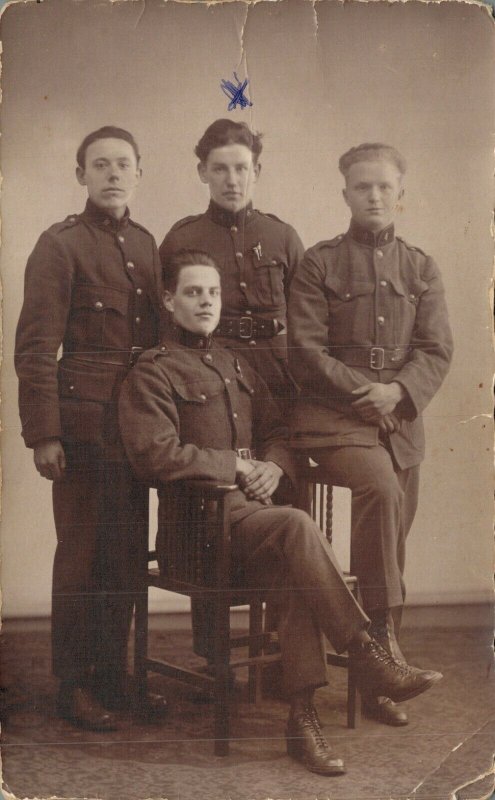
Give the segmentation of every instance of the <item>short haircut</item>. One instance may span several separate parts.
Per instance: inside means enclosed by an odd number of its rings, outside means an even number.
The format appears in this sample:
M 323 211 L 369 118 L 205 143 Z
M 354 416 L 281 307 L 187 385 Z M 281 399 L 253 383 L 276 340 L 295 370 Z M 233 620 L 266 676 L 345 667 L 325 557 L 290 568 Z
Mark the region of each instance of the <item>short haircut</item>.
M 393 147 L 383 143 L 364 143 L 352 148 L 342 155 L 339 160 L 339 171 L 346 177 L 351 166 L 355 163 L 365 161 L 386 160 L 394 164 L 397 168 L 401 175 L 405 174 L 407 166 L 405 158 Z
M 262 150 L 262 144 L 261 142 L 262 134 L 253 132 L 245 122 L 236 122 L 229 119 L 218 119 L 209 126 L 206 130 L 195 148 L 195 153 L 201 162 L 205 163 L 211 150 L 228 145 L 235 144 L 241 144 L 246 146 L 252 152 L 254 164 L 256 163 Z
M 207 253 L 201 250 L 184 248 L 177 251 L 167 258 L 163 266 L 162 272 L 163 288 L 172 293 L 176 291 L 181 270 L 186 267 L 200 265 L 213 267 L 220 276 L 221 274 L 219 269 L 213 258 Z
M 87 148 L 93 143 L 101 139 L 112 138 L 121 139 L 129 143 L 133 148 L 136 158 L 137 163 L 139 163 L 140 157 L 138 146 L 136 141 L 130 132 L 124 129 L 114 126 L 104 126 L 97 130 L 90 133 L 84 138 L 77 151 L 76 157 L 77 163 L 82 169 L 85 169 L 85 161 Z

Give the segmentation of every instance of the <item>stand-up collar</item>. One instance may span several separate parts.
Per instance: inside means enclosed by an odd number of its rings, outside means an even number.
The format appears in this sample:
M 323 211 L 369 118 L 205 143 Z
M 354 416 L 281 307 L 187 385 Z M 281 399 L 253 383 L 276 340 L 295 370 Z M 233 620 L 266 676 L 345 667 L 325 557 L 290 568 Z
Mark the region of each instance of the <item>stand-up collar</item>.
M 395 239 L 394 224 L 392 223 L 388 226 L 379 232 L 368 231 L 353 220 L 351 220 L 349 231 L 350 236 L 359 243 L 373 247 L 381 247 L 392 242 Z
M 120 230 L 128 225 L 130 217 L 130 213 L 127 207 L 122 218 L 116 219 L 109 214 L 105 209 L 101 209 L 88 199 L 83 214 L 86 218 L 99 225 L 102 225 L 112 230 Z
M 230 227 L 234 226 L 239 227 L 243 226 L 253 213 L 253 208 L 251 202 L 238 212 L 233 212 L 220 206 L 211 199 L 207 212 L 207 214 L 212 221 L 225 227 Z
M 175 340 L 178 343 L 191 349 L 201 350 L 207 352 L 211 348 L 212 342 L 212 334 L 206 336 L 194 333 L 179 326 L 173 325 L 172 335 Z

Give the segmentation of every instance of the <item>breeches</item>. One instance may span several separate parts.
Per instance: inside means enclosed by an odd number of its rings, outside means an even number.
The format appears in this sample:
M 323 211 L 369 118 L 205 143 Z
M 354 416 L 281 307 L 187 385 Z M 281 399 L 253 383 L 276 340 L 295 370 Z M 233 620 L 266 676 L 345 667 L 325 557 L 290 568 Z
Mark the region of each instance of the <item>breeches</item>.
M 232 549 L 235 565 L 242 576 L 242 585 L 251 589 L 262 590 L 269 601 L 272 597 L 278 610 L 278 627 L 283 666 L 285 689 L 289 695 L 306 688 L 320 686 L 326 684 L 326 667 L 322 636 L 324 632 L 338 653 L 343 651 L 358 632 L 367 627 L 369 622 L 346 585 L 332 550 L 322 533 L 305 512 L 288 507 L 268 506 L 255 512 L 232 526 Z M 211 644 L 213 634 L 208 629 L 212 614 L 206 605 L 203 622 L 207 623 L 205 640 Z
M 402 606 L 405 596 L 404 572 L 406 539 L 413 521 L 418 503 L 419 465 L 405 470 L 399 470 L 385 446 L 379 445 L 371 447 L 348 446 L 308 449 L 307 454 L 325 470 L 330 484 L 347 487 L 352 490 L 351 539 L 351 571 L 358 576 L 364 609 L 368 612 L 375 610 Z
M 53 504 L 57 538 L 53 575 L 52 614 L 52 645 L 53 671 L 60 679 L 83 682 L 92 668 L 103 675 L 114 675 L 116 680 L 126 671 L 127 643 L 133 607 L 133 569 L 137 561 L 136 512 L 142 505 L 144 488 L 135 481 L 128 464 L 120 457 L 110 455 L 96 445 L 65 445 L 68 466 L 64 478 L 53 483 Z

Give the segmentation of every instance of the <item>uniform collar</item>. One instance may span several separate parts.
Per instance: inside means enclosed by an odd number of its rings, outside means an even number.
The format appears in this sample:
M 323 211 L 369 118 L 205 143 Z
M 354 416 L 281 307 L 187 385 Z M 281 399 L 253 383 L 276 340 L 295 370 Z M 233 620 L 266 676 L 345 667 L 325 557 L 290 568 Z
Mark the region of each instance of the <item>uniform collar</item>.
M 234 226 L 239 227 L 243 226 L 246 222 L 253 214 L 253 207 L 251 202 L 238 212 L 233 212 L 223 208 L 212 200 L 210 202 L 207 212 L 207 216 L 214 222 L 225 227 L 230 227 Z
M 212 343 L 212 336 L 211 334 L 207 336 L 196 334 L 181 327 L 174 324 L 172 332 L 172 336 L 176 342 L 186 347 L 207 352 L 211 349 Z
M 98 207 L 92 201 L 88 199 L 82 216 L 99 225 L 114 231 L 124 228 L 128 225 L 130 217 L 130 213 L 127 207 L 122 218 L 117 220 L 106 212 L 105 210 Z
M 394 228 L 394 224 L 392 223 L 388 226 L 379 232 L 373 232 L 366 229 L 361 226 L 353 220 L 351 220 L 349 231 L 350 236 L 359 243 L 373 247 L 380 247 L 390 243 L 394 240 L 395 236 Z

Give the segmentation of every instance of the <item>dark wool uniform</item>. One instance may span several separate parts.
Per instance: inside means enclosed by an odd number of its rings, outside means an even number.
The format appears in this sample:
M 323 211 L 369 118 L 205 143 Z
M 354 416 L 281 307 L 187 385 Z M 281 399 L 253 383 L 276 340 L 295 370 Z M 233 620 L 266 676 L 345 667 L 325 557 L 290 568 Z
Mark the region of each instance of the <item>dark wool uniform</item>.
M 276 462 L 288 475 L 292 475 L 292 462 L 286 439 L 287 432 L 264 382 L 243 359 L 239 359 L 229 350 L 212 345 L 210 339 L 179 330 L 177 340 L 166 339 L 161 346 L 144 354 L 123 384 L 119 405 L 122 436 L 129 459 L 139 477 L 150 482 L 196 478 L 236 483 L 236 450 L 247 448 L 255 450 L 257 459 Z M 346 587 L 330 546 L 312 520 L 303 512 L 287 507 L 268 506 L 248 500 L 239 489 L 232 515 L 232 544 L 235 563 L 250 585 L 280 590 L 284 597 L 279 625 L 286 688 L 289 694 L 326 684 L 326 673 L 320 629 L 328 636 L 337 650 L 341 651 L 369 622 Z M 167 535 L 167 510 L 162 496 L 172 496 L 164 488 L 160 493 L 159 528 L 156 551 L 160 560 L 160 540 Z M 174 487 L 175 501 L 180 504 L 180 490 Z
M 440 386 L 448 370 L 452 352 L 452 341 L 440 272 L 431 257 L 395 236 L 393 224 L 376 235 L 352 222 L 348 232 L 329 241 L 323 241 L 308 250 L 292 282 L 289 308 L 290 366 L 302 390 L 291 422 L 291 444 L 307 453 L 328 470 L 330 482 L 352 488 L 352 569 L 358 576 L 366 610 L 400 607 L 405 595 L 403 578 L 406 537 L 417 507 L 419 466 L 424 456 L 424 433 L 421 413 Z M 381 434 L 378 427 L 363 420 L 350 406 L 358 397 L 351 390 L 370 382 L 393 382 L 398 381 L 407 393 L 394 412 L 401 419 L 400 430 L 389 435 Z
M 285 413 L 295 395 L 295 388 L 287 367 L 287 322 L 286 301 L 291 277 L 304 252 L 303 246 L 295 230 L 274 216 L 253 209 L 251 205 L 236 213 L 228 211 L 212 201 L 206 213 L 185 218 L 176 223 L 166 236 L 159 249 L 162 264 L 172 254 L 182 248 L 202 249 L 213 257 L 222 274 L 222 320 L 215 334 L 217 342 L 229 347 L 242 354 L 265 381 Z
M 52 635 L 54 673 L 63 680 L 82 683 L 92 666 L 111 681 L 120 679 L 125 671 L 127 638 L 132 610 L 130 574 L 134 558 L 131 517 L 139 489 L 126 458 L 119 435 L 116 402 L 122 381 L 139 352 L 158 342 L 160 262 L 152 234 L 129 218 L 128 210 L 119 222 L 88 201 L 85 211 L 49 228 L 41 235 L 28 261 L 25 277 L 25 298 L 17 330 L 15 363 L 20 383 L 19 401 L 23 437 L 28 448 L 50 438 L 61 439 L 67 461 L 65 476 L 53 483 L 53 503 L 58 542 L 54 561 Z M 61 360 L 56 356 L 62 344 Z

